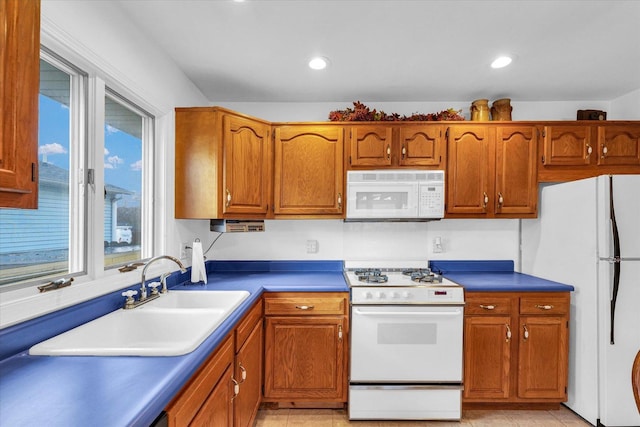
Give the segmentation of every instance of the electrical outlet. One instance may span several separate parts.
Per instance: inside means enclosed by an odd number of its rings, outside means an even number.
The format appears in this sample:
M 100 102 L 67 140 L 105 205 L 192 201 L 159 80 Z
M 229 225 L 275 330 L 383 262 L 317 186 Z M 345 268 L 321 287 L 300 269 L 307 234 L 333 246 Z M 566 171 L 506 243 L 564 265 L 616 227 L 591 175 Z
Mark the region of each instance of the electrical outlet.
M 309 253 L 317 253 L 318 251 L 318 241 L 316 240 L 307 240 L 306 245 L 306 252 Z
M 436 253 L 440 253 L 444 252 L 444 250 L 441 237 L 435 237 L 433 241 L 433 252 Z
M 188 243 L 186 242 L 182 242 L 180 245 L 179 254 L 179 258 L 182 259 L 187 259 L 187 249 Z

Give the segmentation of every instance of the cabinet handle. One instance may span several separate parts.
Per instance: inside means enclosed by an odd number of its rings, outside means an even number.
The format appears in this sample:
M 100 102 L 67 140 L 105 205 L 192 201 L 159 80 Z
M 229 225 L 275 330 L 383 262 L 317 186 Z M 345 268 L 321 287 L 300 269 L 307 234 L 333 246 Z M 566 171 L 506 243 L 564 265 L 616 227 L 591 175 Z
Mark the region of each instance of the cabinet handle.
M 241 380 L 239 384 L 240 384 L 244 383 L 247 377 L 247 373 L 246 368 L 243 367 L 241 363 L 239 363 L 239 367 L 241 371 Z
M 338 204 L 338 208 L 341 209 L 342 207 L 342 194 L 340 193 L 338 193 L 337 202 Z
M 343 336 L 342 325 L 339 325 L 338 328 L 338 337 L 339 341 L 342 341 Z
M 226 198 L 226 207 L 229 207 L 231 202 L 232 198 L 231 194 L 228 188 L 226 190 L 227 195 Z
M 303 305 L 299 306 L 295 306 L 296 309 L 303 310 L 310 310 L 314 309 L 314 306 L 312 305 L 306 306 L 308 305 Z
M 509 343 L 512 337 L 512 333 L 509 325 L 507 324 L 505 324 L 506 328 L 506 333 L 505 342 Z
M 232 401 L 239 395 L 240 391 L 240 386 L 238 382 L 233 378 L 231 378 L 231 379 L 234 384 L 234 394 L 231 399 Z
M 524 341 L 527 341 L 529 337 L 529 332 L 527 326 L 525 325 L 527 324 L 523 325 L 524 335 L 523 333 Z
M 406 154 L 406 148 L 403 144 L 401 152 L 402 156 L 402 159 L 404 159 Z
M 605 159 L 604 158 L 606 157 L 608 150 L 607 146 L 603 143 L 602 146 L 602 153 L 601 158 Z
M 495 309 L 495 305 L 486 305 L 480 304 L 479 306 L 484 309 L 487 310 L 493 310 Z
M 387 159 L 390 159 L 391 153 L 391 148 L 389 144 L 387 147 L 386 154 L 387 152 Z
M 499 208 L 503 208 L 502 207 L 504 200 L 503 196 L 500 191 L 498 194 L 498 204 Z
M 554 306 L 552 305 L 535 305 L 536 308 L 543 310 L 550 310 L 554 308 Z
M 486 209 L 489 202 L 489 198 L 486 192 L 483 192 L 483 209 L 487 210 Z
M 588 144 L 587 142 L 586 147 L 587 154 L 585 158 L 588 159 L 592 153 L 593 150 L 590 144 Z

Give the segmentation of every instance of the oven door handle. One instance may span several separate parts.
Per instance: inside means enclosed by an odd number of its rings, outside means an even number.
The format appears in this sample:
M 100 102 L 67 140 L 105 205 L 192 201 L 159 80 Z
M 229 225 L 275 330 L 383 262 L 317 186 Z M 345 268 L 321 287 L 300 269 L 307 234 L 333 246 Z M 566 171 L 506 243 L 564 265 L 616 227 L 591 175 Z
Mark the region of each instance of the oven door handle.
M 378 316 L 395 317 L 418 316 L 432 317 L 437 316 L 453 316 L 462 315 L 462 309 L 457 309 L 453 311 L 440 311 L 436 312 L 420 311 L 406 311 L 396 312 L 374 311 L 362 311 L 356 308 L 353 311 L 355 314 L 367 316 Z

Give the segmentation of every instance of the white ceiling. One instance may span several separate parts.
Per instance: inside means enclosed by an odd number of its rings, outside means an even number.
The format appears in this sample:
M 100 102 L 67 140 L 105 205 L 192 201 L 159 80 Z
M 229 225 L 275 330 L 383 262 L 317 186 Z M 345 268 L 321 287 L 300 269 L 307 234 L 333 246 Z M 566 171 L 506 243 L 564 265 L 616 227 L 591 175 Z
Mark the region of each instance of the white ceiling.
M 496 99 L 506 97 L 519 101 L 553 101 L 610 100 L 640 88 L 640 0 L 557 0 L 412 0 L 248 0 L 238 3 L 228 0 L 121 0 L 121 6 L 134 22 L 176 62 L 212 103 L 227 101 L 245 102 L 394 101 L 469 101 L 480 98 Z M 502 53 L 516 54 L 516 60 L 506 69 L 494 70 L 488 66 L 495 57 Z M 314 55 L 327 56 L 332 63 L 325 71 L 312 71 L 307 66 L 307 60 Z

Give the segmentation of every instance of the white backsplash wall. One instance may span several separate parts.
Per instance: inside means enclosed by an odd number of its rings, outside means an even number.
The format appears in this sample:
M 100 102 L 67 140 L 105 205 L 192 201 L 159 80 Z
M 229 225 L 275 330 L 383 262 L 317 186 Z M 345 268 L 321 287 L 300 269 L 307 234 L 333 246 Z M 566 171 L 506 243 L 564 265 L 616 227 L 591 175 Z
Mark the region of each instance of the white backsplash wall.
M 222 235 L 206 255 L 208 260 L 400 260 L 443 259 L 507 259 L 519 264 L 519 220 L 455 220 L 451 219 L 431 222 L 406 223 L 364 222 L 344 222 L 340 220 L 265 220 L 265 232 L 245 233 L 227 233 Z M 205 251 L 218 233 L 210 232 L 201 237 Z M 318 253 L 307 253 L 307 240 L 318 241 Z M 435 254 L 433 242 L 436 237 L 441 237 L 443 252 Z

